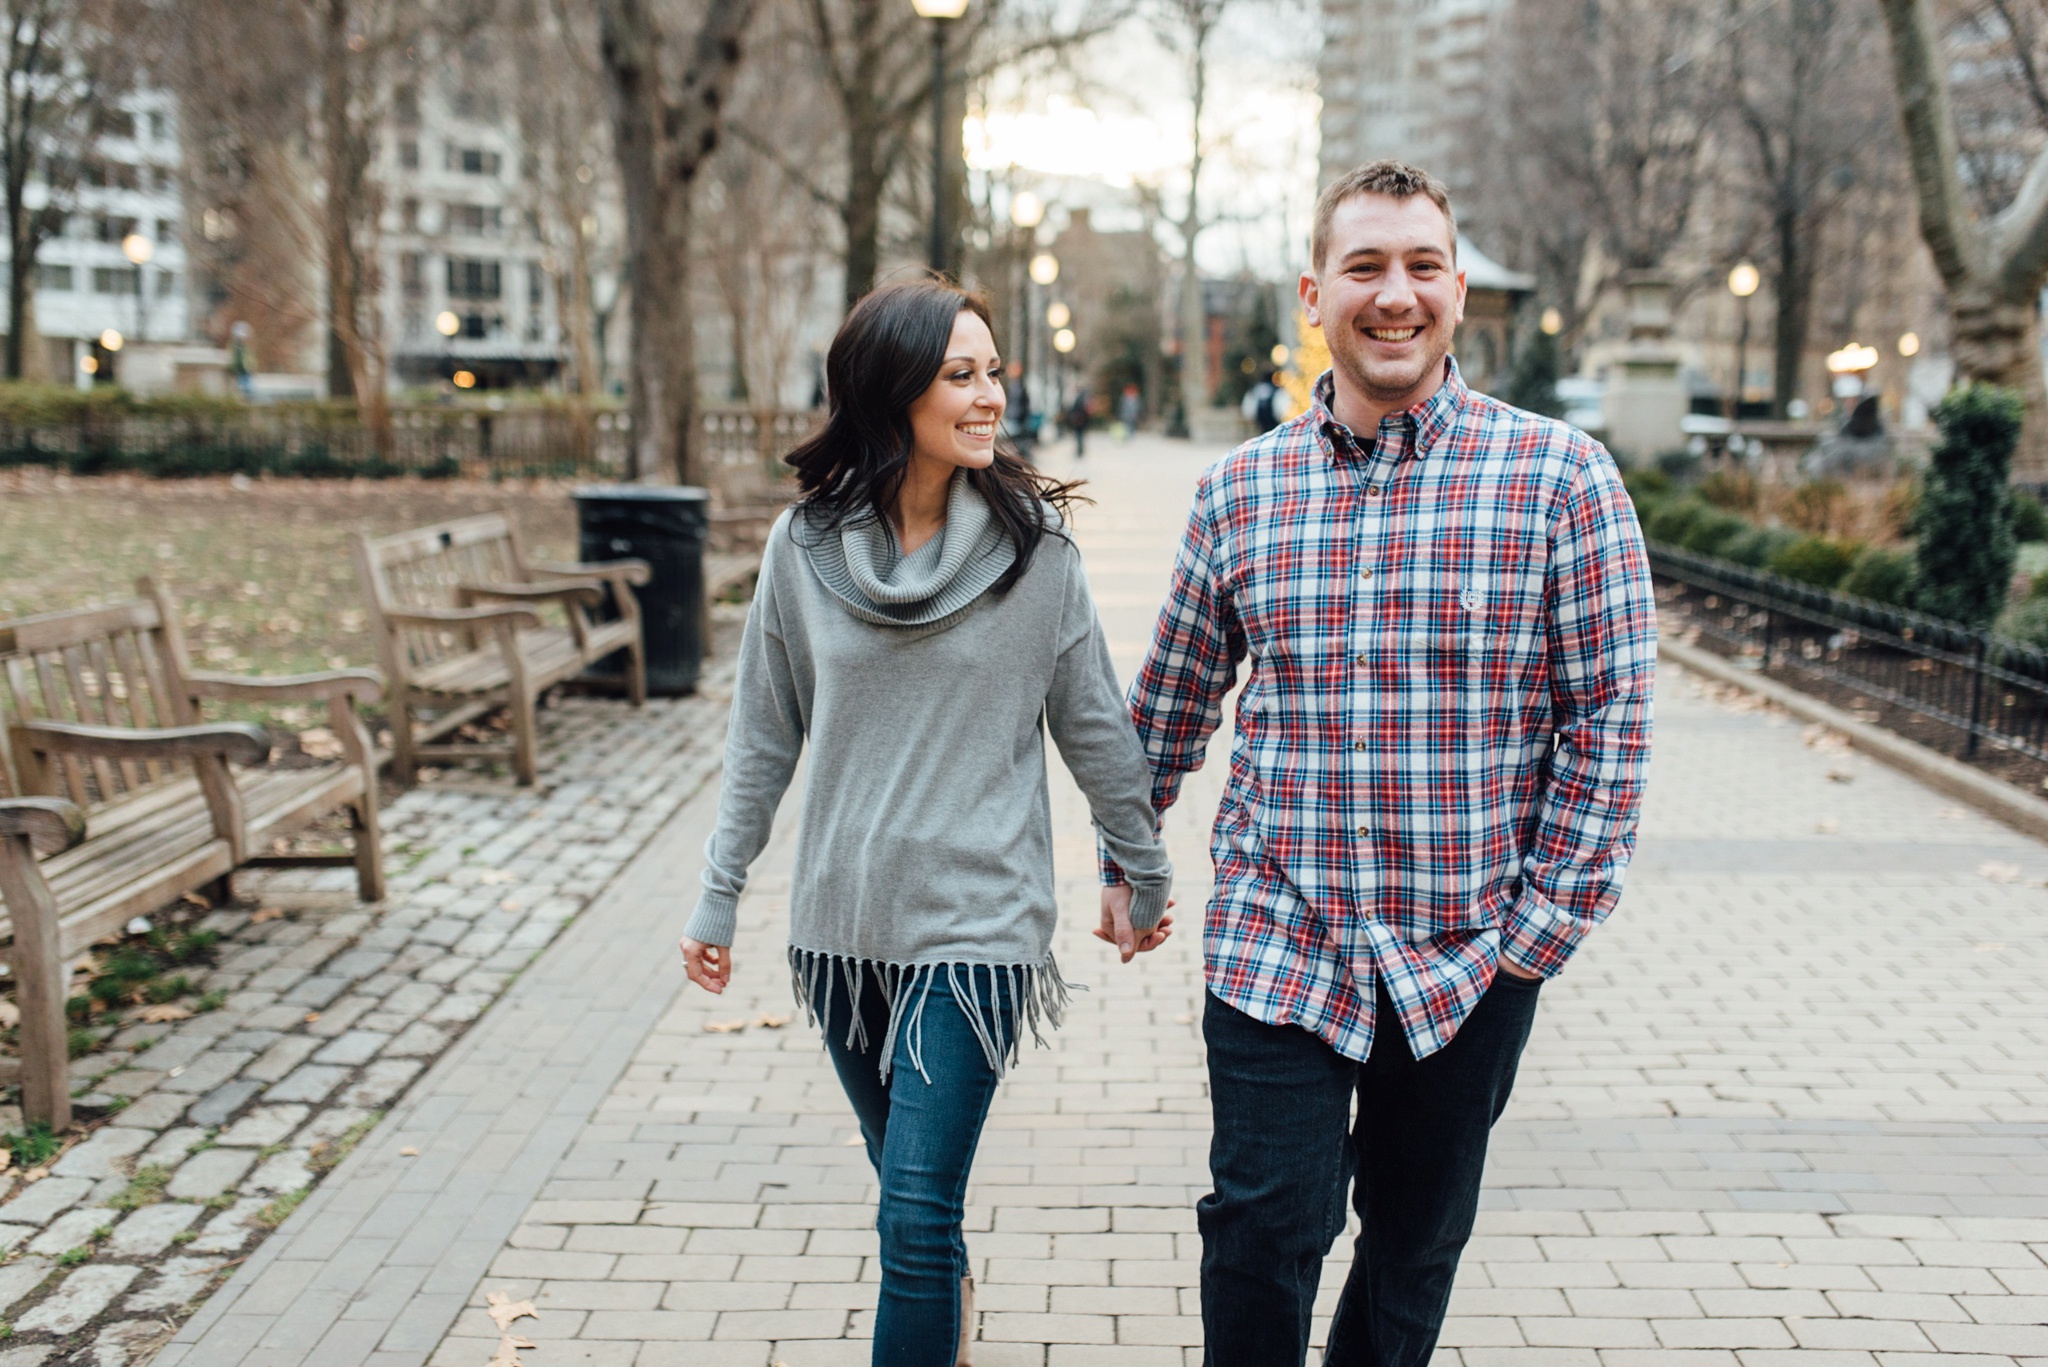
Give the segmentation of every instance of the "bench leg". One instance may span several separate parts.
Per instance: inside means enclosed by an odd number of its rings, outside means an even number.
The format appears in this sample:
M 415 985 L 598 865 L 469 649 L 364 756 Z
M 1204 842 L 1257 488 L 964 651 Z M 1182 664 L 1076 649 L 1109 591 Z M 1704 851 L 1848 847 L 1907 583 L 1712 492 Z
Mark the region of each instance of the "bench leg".
M 352 809 L 354 856 L 360 901 L 371 903 L 382 901 L 386 892 L 382 861 L 381 830 L 374 790 L 375 776 L 373 772 L 366 778 L 370 790 Z
M 392 738 L 391 766 L 394 778 L 404 789 L 414 786 L 417 780 L 417 766 L 411 701 L 408 690 L 402 685 L 397 685 L 389 695 L 389 716 Z
M 508 700 L 513 732 L 515 777 L 520 785 L 531 785 L 537 781 L 537 730 L 536 701 L 533 695 L 522 688 L 511 691 Z
M 630 704 L 636 707 L 644 705 L 647 698 L 646 665 L 644 638 L 636 634 L 628 648 L 627 684 Z
M 7 901 L 15 939 L 11 953 L 18 991 L 23 1116 L 27 1122 L 43 1122 L 59 1133 L 68 1128 L 72 1119 L 65 1006 L 69 979 L 60 953 L 59 911 L 26 836 L 0 835 L 0 894 Z

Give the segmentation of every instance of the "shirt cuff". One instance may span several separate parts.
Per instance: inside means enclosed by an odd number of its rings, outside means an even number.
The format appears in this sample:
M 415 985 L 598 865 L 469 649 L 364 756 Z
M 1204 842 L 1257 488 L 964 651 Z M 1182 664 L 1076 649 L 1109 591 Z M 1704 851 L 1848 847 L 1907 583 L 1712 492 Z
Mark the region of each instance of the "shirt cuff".
M 686 937 L 708 945 L 730 947 L 734 939 L 736 924 L 737 898 L 707 890 L 700 895 L 699 901 L 684 930 Z
M 1548 979 L 1560 972 L 1586 934 L 1583 921 L 1555 905 L 1525 882 L 1508 914 L 1501 931 L 1500 957 L 1515 967 Z

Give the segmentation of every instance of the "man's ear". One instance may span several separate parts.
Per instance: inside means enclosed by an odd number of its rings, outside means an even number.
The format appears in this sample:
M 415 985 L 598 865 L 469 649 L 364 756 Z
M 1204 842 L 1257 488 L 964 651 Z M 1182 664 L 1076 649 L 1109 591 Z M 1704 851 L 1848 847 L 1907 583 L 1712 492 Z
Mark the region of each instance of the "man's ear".
M 1310 326 L 1321 327 L 1319 304 L 1319 286 L 1313 271 L 1303 271 L 1298 282 L 1298 294 L 1302 304 L 1306 321 Z M 1462 309 L 1462 275 L 1461 278 L 1461 305 Z
M 1465 315 L 1467 296 L 1467 278 L 1465 270 L 1458 270 L 1456 277 L 1456 323 L 1462 323 Z

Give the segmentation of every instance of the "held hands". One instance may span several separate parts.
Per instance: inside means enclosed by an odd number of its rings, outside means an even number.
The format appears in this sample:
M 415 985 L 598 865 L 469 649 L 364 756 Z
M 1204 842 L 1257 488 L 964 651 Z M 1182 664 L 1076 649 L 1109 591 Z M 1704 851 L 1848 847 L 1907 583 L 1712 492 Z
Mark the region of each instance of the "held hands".
M 1131 888 L 1127 883 L 1102 887 L 1100 925 L 1093 933 L 1095 937 L 1116 947 L 1123 963 L 1129 963 L 1135 954 L 1149 952 L 1165 942 L 1171 936 L 1173 924 L 1172 916 L 1164 916 L 1153 930 L 1141 934 L 1133 930 L 1129 915 Z M 1168 908 L 1177 904 L 1169 899 Z
M 730 947 L 706 944 L 685 936 L 679 942 L 689 980 L 713 994 L 722 994 L 731 979 L 732 967 L 732 951 Z

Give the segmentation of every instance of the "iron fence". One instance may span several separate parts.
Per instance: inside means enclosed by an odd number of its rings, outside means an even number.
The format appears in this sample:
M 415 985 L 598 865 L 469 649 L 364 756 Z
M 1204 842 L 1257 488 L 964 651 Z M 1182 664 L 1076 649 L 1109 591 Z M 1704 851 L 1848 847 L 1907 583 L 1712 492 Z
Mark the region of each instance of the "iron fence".
M 2048 762 L 2048 651 L 1950 621 L 1811 586 L 1724 560 L 1653 543 L 1649 549 L 1653 573 L 1692 627 L 1761 670 L 1805 673 L 1950 727 L 1960 733 L 1962 753 L 1974 757 L 1982 743 Z

